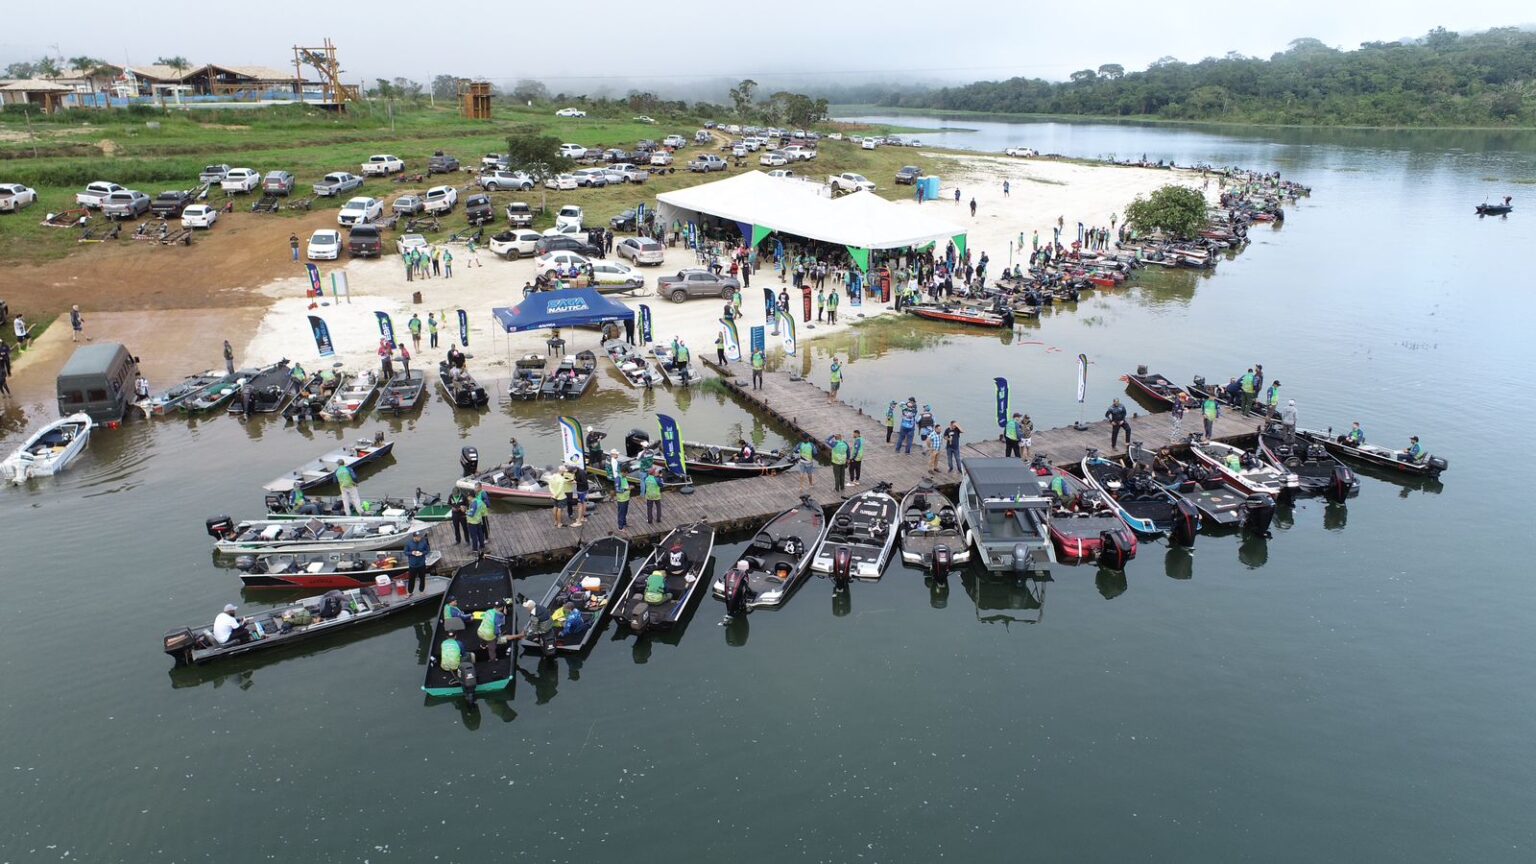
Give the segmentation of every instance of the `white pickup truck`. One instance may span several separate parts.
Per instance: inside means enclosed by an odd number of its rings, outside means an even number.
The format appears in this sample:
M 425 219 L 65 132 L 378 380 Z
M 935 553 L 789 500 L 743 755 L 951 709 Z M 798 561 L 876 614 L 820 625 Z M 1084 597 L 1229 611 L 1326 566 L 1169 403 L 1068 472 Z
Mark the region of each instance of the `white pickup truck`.
M 851 172 L 845 172 L 840 174 L 829 176 L 828 183 L 834 190 L 843 191 L 865 191 L 874 192 L 876 188 L 875 184 L 859 174 Z
M 93 209 L 101 209 L 107 197 L 116 192 L 125 191 L 125 187 L 106 181 L 98 181 L 88 184 L 87 188 L 75 196 L 76 203 L 86 208 Z
M 390 155 L 374 155 L 369 157 L 368 161 L 361 164 L 361 173 L 365 176 L 384 176 L 390 174 L 403 172 L 405 168 L 404 162 L 396 156 Z

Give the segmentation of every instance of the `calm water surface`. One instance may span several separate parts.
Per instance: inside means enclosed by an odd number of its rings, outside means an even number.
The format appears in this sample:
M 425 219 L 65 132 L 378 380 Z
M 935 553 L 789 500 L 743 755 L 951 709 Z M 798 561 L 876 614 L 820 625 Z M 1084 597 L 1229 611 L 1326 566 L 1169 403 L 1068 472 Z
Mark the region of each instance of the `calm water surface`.
M 1053 582 L 1021 587 L 969 575 L 941 593 L 899 564 L 840 603 L 815 579 L 782 610 L 719 628 L 719 605 L 707 599 L 684 632 L 645 644 L 605 635 L 586 659 L 524 664 L 513 696 L 470 715 L 419 693 L 428 625 L 410 619 L 307 651 L 175 674 L 157 644 L 168 627 L 205 619 L 240 592 L 233 572 L 214 567 L 202 524 L 210 513 L 256 514 L 262 482 L 344 438 L 386 427 L 399 436 L 394 464 L 363 477 L 371 493 L 445 488 L 466 442 L 494 460 L 517 434 L 540 463 L 557 455 L 551 411 L 535 406 L 456 417 L 439 398 L 417 419 L 310 433 L 222 418 L 140 424 L 101 434 L 68 476 L 0 493 L 5 603 L 0 608 L 0 727 L 6 731 L 0 861 L 584 861 L 603 854 L 683 861 L 1003 861 L 1030 855 L 1100 861 L 1530 861 L 1536 838 L 1536 658 L 1522 451 L 1535 418 L 1522 374 L 1536 362 L 1536 304 L 1523 255 L 1536 241 L 1522 179 L 1536 178 L 1536 148 L 1529 137 L 1476 133 L 1279 133 L 1273 138 L 1119 126 L 1031 124 L 988 133 L 979 150 L 1022 144 L 1084 156 L 1116 153 L 1277 169 L 1316 188 L 1280 230 L 1258 229 L 1251 249 L 1208 276 L 1169 275 L 1051 312 L 1022 338 L 962 334 L 906 322 L 867 327 L 791 359 L 824 383 L 828 351 L 849 358 L 844 394 L 871 411 L 912 394 L 979 436 L 989 427 L 991 377 L 1003 373 L 1041 426 L 1073 421 L 1073 355 L 1092 357 L 1088 416 L 1124 392 L 1115 377 L 1142 362 L 1178 380 L 1236 374 L 1257 360 L 1297 400 L 1304 425 L 1341 426 L 1360 418 L 1372 440 L 1396 444 L 1415 433 L 1452 464 L 1443 484 L 1409 485 L 1368 477 L 1346 509 L 1302 501 L 1266 543 L 1204 536 L 1191 556 L 1148 543 L 1124 575 L 1063 567 Z M 608 376 L 575 413 L 616 436 L 674 410 L 690 437 L 783 444 L 783 430 L 764 425 L 719 392 L 634 394 Z M 1473 203 L 1513 193 L 1515 217 L 1478 221 Z M 7 441 L 38 412 L 10 408 Z M 552 574 L 530 573 L 522 590 L 541 591 Z M 716 557 L 731 561 L 742 540 L 730 537 Z

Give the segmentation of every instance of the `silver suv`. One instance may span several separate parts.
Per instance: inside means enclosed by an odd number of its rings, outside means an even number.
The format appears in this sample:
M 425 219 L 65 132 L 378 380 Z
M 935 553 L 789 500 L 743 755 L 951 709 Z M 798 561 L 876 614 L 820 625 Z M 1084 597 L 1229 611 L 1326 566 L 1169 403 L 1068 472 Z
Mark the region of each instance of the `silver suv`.
M 516 172 L 498 170 L 483 173 L 480 177 L 478 182 L 483 189 L 490 191 L 512 190 L 519 191 L 528 191 L 534 187 L 534 181 L 525 173 L 520 171 Z

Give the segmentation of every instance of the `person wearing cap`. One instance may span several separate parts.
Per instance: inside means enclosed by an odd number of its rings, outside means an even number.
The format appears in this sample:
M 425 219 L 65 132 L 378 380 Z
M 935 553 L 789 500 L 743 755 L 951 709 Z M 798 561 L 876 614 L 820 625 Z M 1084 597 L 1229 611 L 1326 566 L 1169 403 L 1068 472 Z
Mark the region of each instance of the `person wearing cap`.
M 1359 421 L 1353 421 L 1352 427 L 1346 435 L 1340 437 L 1340 442 L 1354 447 L 1359 447 L 1365 443 L 1365 437 Z
M 216 617 L 213 623 L 213 638 L 218 645 L 241 644 L 250 641 L 250 634 L 244 619 L 235 617 L 233 613 L 238 610 L 235 604 L 229 603 L 224 606 L 222 611 Z
M 632 493 L 631 481 L 617 465 L 617 451 L 613 450 L 609 455 L 614 457 L 610 464 L 612 465 L 611 478 L 614 489 L 614 497 L 617 509 L 616 513 L 617 529 L 622 530 L 627 530 L 627 516 Z
M 1266 416 L 1271 417 L 1278 416 L 1280 405 L 1280 391 L 1281 383 L 1277 380 L 1272 383 L 1268 389 L 1266 402 L 1267 408 Z
M 500 642 L 504 641 L 503 629 L 506 621 L 506 600 L 497 600 L 494 606 L 481 613 L 480 623 L 475 633 L 486 647 L 489 660 L 494 661 L 498 659 Z
M 681 543 L 673 543 L 668 550 L 664 564 L 667 575 L 672 576 L 684 576 L 691 566 L 692 562 Z
M 509 461 L 512 466 L 512 476 L 515 478 L 520 477 L 525 458 L 525 451 L 516 438 L 510 438 L 511 450 Z
M 458 598 L 449 598 L 442 610 L 442 616 L 444 623 L 456 617 L 467 622 L 472 619 L 471 615 L 460 608 Z
M 903 445 L 905 445 L 905 453 L 910 454 L 912 449 L 917 417 L 917 410 L 915 397 L 910 397 L 901 408 L 897 439 L 895 447 L 896 452 L 903 452 Z
M 885 416 L 885 421 L 886 443 L 891 443 L 896 424 L 896 416 L 898 404 L 896 400 L 891 400 L 888 405 Z
M 1420 442 L 1419 437 L 1415 435 L 1410 437 L 1410 445 L 1398 455 L 1399 461 L 1417 464 L 1423 459 L 1423 452 Z
M 838 393 L 843 379 L 842 367 L 836 356 L 832 356 L 830 364 L 830 389 L 827 400 L 829 402 L 835 401 L 838 397 Z
M 579 527 L 584 524 L 590 487 L 590 478 L 587 469 L 578 463 L 572 470 L 574 481 L 574 492 L 577 506 L 576 517 L 573 527 Z
M 567 600 L 551 616 L 552 623 L 559 628 L 558 633 L 559 638 L 567 640 L 578 638 L 588 629 L 588 621 L 574 602 Z
M 487 534 L 485 524 L 488 509 L 484 499 L 480 494 L 481 490 L 478 483 L 477 488 L 467 503 L 465 518 L 469 531 L 471 551 L 476 552 L 482 552 L 485 548 L 487 540 Z
M 564 506 L 566 518 L 572 522 L 574 527 L 577 522 L 576 513 L 576 476 L 574 463 L 566 463 L 561 467 L 560 474 L 565 495 L 556 506 Z
M 424 592 L 426 588 L 427 560 L 431 550 L 430 542 L 424 530 L 418 528 L 413 532 L 404 545 L 407 566 L 409 591 L 412 595 L 419 590 Z
M 646 516 L 647 524 L 654 524 L 662 521 L 662 494 L 661 467 L 654 467 L 644 477 L 641 484 L 643 497 L 646 503 Z
M 1291 398 L 1284 407 L 1279 410 L 1279 415 L 1286 439 L 1290 440 L 1294 438 L 1297 422 L 1297 412 L 1295 400 Z
M 1244 416 L 1250 415 L 1254 405 L 1257 391 L 1257 380 L 1254 369 L 1250 367 L 1241 377 L 1239 382 L 1241 405 Z
M 1014 412 L 1009 420 L 1005 422 L 1002 435 L 1005 446 L 1005 457 L 1019 458 L 1021 456 L 1020 449 L 1021 434 L 1020 427 L 1020 420 L 1021 416 L 1019 412 Z
M 356 476 L 352 468 L 346 465 L 340 465 L 335 472 L 335 479 L 340 489 L 344 514 L 349 515 L 354 515 L 363 516 L 365 512 Z
M 849 485 L 860 486 L 862 463 L 865 450 L 865 442 L 862 436 L 861 430 L 855 429 L 852 438 L 849 443 L 848 480 Z
M 833 474 L 834 491 L 841 494 L 845 488 L 846 468 L 850 452 L 850 447 L 841 434 L 835 433 L 826 440 L 826 446 L 829 451 Z
M 565 499 L 568 489 L 563 467 L 559 470 L 550 472 L 547 479 L 548 488 L 551 496 L 554 525 L 557 529 L 565 527 L 563 516 Z
M 551 614 L 548 609 L 531 599 L 525 599 L 521 606 L 528 614 L 528 622 L 522 634 L 512 637 L 513 641 L 524 639 L 535 641 L 549 632 L 553 627 Z
M 651 605 L 656 605 L 668 601 L 672 597 L 666 590 L 666 575 L 662 569 L 656 569 L 651 572 L 646 580 L 642 596 L 644 602 Z

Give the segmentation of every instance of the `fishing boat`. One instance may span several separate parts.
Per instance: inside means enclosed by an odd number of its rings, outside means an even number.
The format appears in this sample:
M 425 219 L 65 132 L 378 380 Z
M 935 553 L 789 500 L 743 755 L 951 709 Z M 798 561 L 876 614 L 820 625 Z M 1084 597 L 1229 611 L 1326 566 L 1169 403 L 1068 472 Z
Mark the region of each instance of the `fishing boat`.
M 563 358 L 554 371 L 547 375 L 540 389 L 540 398 L 551 399 L 572 399 L 579 398 L 587 393 L 595 381 L 596 356 L 590 351 L 582 351 L 572 357 Z
M 186 401 L 219 385 L 232 384 L 237 376 L 213 370 L 209 370 L 186 378 L 177 384 L 149 398 L 135 403 L 146 417 L 154 417 L 163 416 L 177 409 Z
M 604 617 L 614 605 L 628 581 L 626 567 L 629 551 L 629 540 L 615 536 L 608 536 L 586 544 L 568 562 L 539 603 L 546 612 L 554 613 L 566 602 L 574 603 L 586 625 L 580 631 L 569 635 L 560 635 L 561 625 L 539 627 L 538 622 L 532 622 L 521 643 L 523 653 L 553 656 L 560 652 L 575 653 L 585 650 L 601 627 Z
M 1326 431 L 1296 429 L 1297 437 L 1310 443 L 1320 443 L 1335 455 L 1357 463 L 1389 472 L 1418 477 L 1436 478 L 1449 467 L 1446 459 L 1426 453 L 1416 460 L 1410 459 L 1405 452 L 1362 442 L 1358 444 L 1349 443 L 1346 436 L 1334 436 L 1331 428 Z
M 1221 442 L 1209 441 L 1195 441 L 1190 444 L 1190 454 L 1218 474 L 1228 485 L 1245 494 L 1262 493 L 1269 494 L 1279 502 L 1289 501 L 1299 490 L 1299 479 L 1296 474 L 1283 468 L 1276 468 L 1266 463 L 1255 454 L 1238 447 Z
M 355 470 L 386 457 L 392 452 L 393 442 L 380 431 L 371 439 L 360 439 L 351 445 L 344 445 L 302 465 L 291 471 L 265 484 L 263 488 L 270 493 L 286 493 L 296 489 L 310 489 L 334 482 L 338 470 L 344 466 Z
M 323 590 L 372 586 L 380 584 L 378 577 L 392 578 L 405 574 L 408 569 L 404 554 L 396 552 L 361 553 L 353 552 L 322 552 L 318 553 L 274 553 L 238 556 L 236 563 L 244 588 L 254 590 Z M 441 551 L 433 550 L 426 555 L 427 569 L 435 568 L 441 559 Z
M 235 396 L 246 381 L 253 380 L 261 375 L 265 370 L 253 368 L 240 369 L 232 375 L 224 376 L 220 381 L 206 387 L 202 390 L 187 397 L 176 405 L 177 410 L 186 414 L 194 414 L 217 409 Z
M 979 562 L 990 571 L 1004 571 L 1022 575 L 1048 575 L 1055 561 L 1048 526 L 1052 504 L 1039 478 L 1027 464 L 1016 458 L 978 458 L 962 459 L 963 472 L 958 499 L 967 531 L 967 545 L 976 547 Z
M 248 639 L 234 639 L 223 645 L 214 642 L 211 625 L 199 625 L 177 628 L 163 637 L 163 649 L 181 665 L 201 664 L 294 644 L 325 634 L 348 629 L 435 601 L 443 595 L 449 584 L 445 577 L 428 576 L 425 590 L 410 594 L 398 594 L 391 582 L 389 588 L 359 587 L 333 590 L 324 595 L 304 599 L 245 618 L 243 623 Z
M 906 312 L 915 316 L 929 320 L 957 323 L 973 326 L 991 328 L 1002 328 L 1005 323 L 1005 317 L 973 307 L 957 304 L 914 304 L 902 307 Z
M 848 498 L 835 513 L 812 561 L 812 571 L 830 575 L 841 584 L 852 578 L 871 581 L 880 578 L 892 552 L 900 528 L 899 503 L 890 493 L 890 483 L 882 482 L 871 489 Z
M 1170 408 L 1181 395 L 1185 395 L 1183 390 L 1161 375 L 1148 374 L 1146 366 L 1140 366 L 1136 373 L 1126 375 L 1125 379 L 1134 394 L 1142 397 L 1153 406 L 1162 409 Z
M 485 407 L 488 403 L 488 394 L 466 370 L 451 365 L 445 360 L 439 363 L 438 380 L 444 396 L 457 408 L 476 408 Z
M 652 346 L 651 352 L 661 373 L 669 385 L 686 387 L 691 386 L 699 381 L 698 371 L 690 356 L 688 362 L 679 364 L 673 345 L 657 343 Z
M 83 411 L 48 423 L 26 438 L 0 465 L 0 476 L 19 484 L 32 477 L 51 476 L 65 469 L 87 446 L 94 423 Z
M 1169 452 L 1160 456 L 1134 441 L 1127 454 L 1133 463 L 1146 467 L 1157 484 L 1195 507 L 1200 513 L 1202 528 L 1234 528 L 1240 526 L 1261 532 L 1267 531 L 1275 509 L 1274 499 L 1267 495 L 1247 495 L 1233 490 L 1218 474 L 1197 460 L 1180 458 Z
M 662 383 L 665 379 L 661 372 L 655 368 L 639 350 L 623 342 L 609 342 L 605 347 L 605 352 L 615 368 L 628 385 L 633 388 L 651 388 Z
M 798 462 L 798 456 L 777 449 L 761 452 L 747 446 L 744 441 L 738 447 L 686 441 L 681 444 L 689 473 L 694 474 L 732 478 L 767 475 L 782 472 Z M 637 457 L 647 449 L 659 454 L 659 445 L 651 441 L 646 433 L 636 428 L 625 437 L 626 453 L 630 458 Z
M 905 563 L 933 570 L 937 577 L 946 577 L 952 565 L 963 565 L 970 560 L 970 549 L 966 542 L 966 528 L 962 512 L 926 477 L 902 498 L 900 505 L 902 534 L 901 539 L 902 559 Z M 937 527 L 932 526 L 930 517 L 938 519 Z
M 288 366 L 289 362 L 286 358 L 269 367 L 253 378 L 246 380 L 239 393 L 229 406 L 229 412 L 243 415 L 279 413 L 290 403 L 308 376 L 303 373 L 302 368 Z
M 1222 385 L 1209 385 L 1203 376 L 1194 376 L 1192 384 L 1184 391 L 1195 400 L 1195 408 L 1207 398 L 1215 399 L 1218 404 L 1227 405 L 1226 393 Z
M 438 613 L 422 690 L 430 696 L 442 698 L 462 697 L 472 704 L 478 695 L 505 690 L 511 682 L 516 651 L 514 647 L 489 644 L 478 635 L 483 614 L 502 602 L 508 618 L 504 633 L 515 632 L 516 608 L 512 574 L 507 565 L 484 558 L 458 568 L 442 597 L 444 610 L 450 600 L 456 600 L 458 608 L 472 617 L 468 620 Z M 450 637 L 458 644 L 458 650 L 448 652 L 449 668 L 445 668 L 443 644 Z
M 1505 215 L 1513 211 L 1512 205 L 1502 204 L 1490 204 L 1484 203 L 1476 205 L 1475 210 L 1476 214 L 1480 216 L 1490 216 Z
M 725 602 L 728 610 L 749 609 L 780 606 L 787 600 L 805 576 L 812 558 L 826 531 L 827 520 L 821 506 L 803 495 L 800 503 L 776 516 L 757 532 L 741 554 L 740 560 L 748 563 L 748 576 L 741 582 L 745 590 L 738 596 L 727 596 L 725 576 L 712 580 L 712 594 Z
M 486 471 L 456 480 L 456 488 L 473 492 L 478 484 L 487 496 L 506 500 L 513 503 L 531 506 L 554 506 L 555 502 L 549 490 L 549 479 L 555 472 L 547 467 L 543 472 L 528 465 L 523 465 L 520 470 L 514 470 L 513 464 L 507 463 Z M 597 479 L 598 472 L 593 471 L 590 476 L 588 498 L 588 504 L 604 500 L 606 496 Z
M 515 400 L 531 400 L 539 397 L 545 378 L 546 358 L 540 355 L 529 354 L 515 361 L 514 373 L 508 387 L 508 397 Z
M 420 370 L 414 370 L 408 373 L 397 373 L 382 387 L 378 399 L 376 413 L 398 415 L 418 408 L 424 403 L 425 387 L 425 376 Z
M 342 384 L 338 385 L 320 410 L 318 416 L 325 420 L 335 422 L 349 422 L 362 414 L 379 393 L 379 374 L 369 368 Z
M 1153 537 L 1167 532 L 1176 545 L 1192 546 L 1199 526 L 1199 510 L 1154 482 L 1149 471 L 1132 470 L 1122 463 L 1099 457 L 1097 450 L 1090 448 L 1080 465 L 1084 480 L 1110 503 L 1118 516 L 1138 534 Z
M 653 631 L 671 629 L 679 624 L 689 608 L 694 597 L 700 595 L 709 579 L 710 562 L 714 547 L 715 529 L 703 521 L 677 527 L 658 543 L 647 557 L 634 566 L 628 589 L 619 595 L 613 612 L 615 619 L 638 635 Z M 656 602 L 647 601 L 645 592 L 647 580 L 651 573 L 660 570 L 665 578 L 665 595 Z
M 1071 564 L 1093 561 L 1114 570 L 1121 570 L 1136 556 L 1137 542 L 1135 534 L 1106 497 L 1077 477 L 1036 457 L 1031 466 L 1036 473 L 1046 480 L 1054 503 L 1049 524 L 1049 531 L 1058 561 Z
M 335 368 L 321 370 L 311 375 L 303 384 L 295 395 L 293 400 L 283 412 L 285 419 L 301 423 L 323 418 L 322 413 L 334 394 L 346 384 L 350 374 L 338 368 L 342 365 L 338 363 Z
M 385 496 L 362 499 L 362 516 L 410 517 L 422 522 L 446 522 L 451 516 L 451 508 L 439 494 L 424 495 L 419 488 L 413 497 Z M 265 497 L 268 520 L 303 519 L 312 516 L 346 516 L 346 510 L 341 497 L 302 495 L 297 502 L 292 492 L 268 492 Z
M 265 552 L 372 551 L 401 548 L 412 531 L 428 527 L 425 523 L 404 517 L 311 517 L 305 520 L 279 519 L 246 520 L 236 524 L 229 516 L 209 517 L 205 530 L 213 538 L 216 551 L 224 555 Z
M 1310 496 L 1321 496 L 1336 503 L 1343 503 L 1349 498 L 1358 496 L 1360 487 L 1359 480 L 1351 470 L 1321 443 L 1311 442 L 1285 430 L 1283 424 L 1271 421 L 1260 430 L 1258 437 L 1259 454 L 1273 467 L 1297 475 L 1299 494 Z

